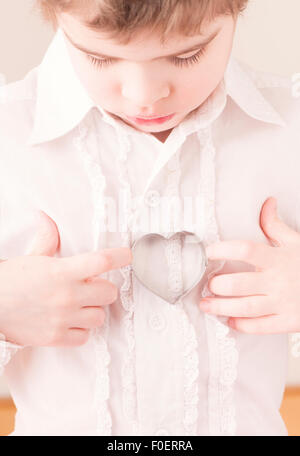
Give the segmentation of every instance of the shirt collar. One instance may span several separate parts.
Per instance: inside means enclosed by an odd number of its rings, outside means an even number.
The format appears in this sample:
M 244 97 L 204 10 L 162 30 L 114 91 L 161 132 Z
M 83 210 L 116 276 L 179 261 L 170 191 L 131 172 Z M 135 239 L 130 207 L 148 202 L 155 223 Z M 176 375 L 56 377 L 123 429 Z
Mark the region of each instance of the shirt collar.
M 58 28 L 37 70 L 36 102 L 33 127 L 27 145 L 34 145 L 55 139 L 67 133 L 78 125 L 93 107 L 98 108 L 104 121 L 133 133 L 134 128 L 115 118 L 106 112 L 93 101 L 77 76 L 71 62 L 62 29 Z M 271 104 L 266 100 L 249 75 L 231 55 L 223 79 L 217 88 L 204 103 L 181 123 L 181 129 L 186 133 L 202 127 L 211 122 L 224 109 L 228 94 L 243 111 L 253 118 L 282 126 L 286 126 L 285 122 Z
M 38 67 L 37 76 L 36 101 L 33 128 L 27 145 L 34 145 L 55 139 L 67 133 L 79 124 L 88 112 L 95 105 L 77 76 L 71 63 L 62 30 L 58 28 L 56 33 L 47 50 L 41 63 Z
M 262 94 L 260 90 L 256 86 L 254 81 L 246 69 L 243 69 L 243 64 L 239 63 L 236 59 L 231 56 L 224 77 L 227 93 L 239 106 L 246 113 L 255 119 L 285 127 L 288 125 L 267 99 Z

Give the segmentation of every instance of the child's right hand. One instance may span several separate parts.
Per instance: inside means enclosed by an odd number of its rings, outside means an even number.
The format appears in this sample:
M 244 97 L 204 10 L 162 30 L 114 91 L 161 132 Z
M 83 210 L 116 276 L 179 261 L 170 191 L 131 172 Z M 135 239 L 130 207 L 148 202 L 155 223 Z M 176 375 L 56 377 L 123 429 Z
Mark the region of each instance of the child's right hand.
M 132 262 L 131 250 L 127 248 L 119 248 L 105 249 L 95 252 L 80 254 L 72 257 L 62 258 L 53 257 L 59 245 L 59 234 L 55 222 L 41 211 L 41 225 L 36 238 L 30 250 L 27 255 L 5 260 L 0 262 L 0 333 L 4 334 L 7 341 L 21 345 L 40 346 L 72 346 L 81 345 L 87 342 L 90 329 L 103 324 L 105 313 L 101 306 L 110 304 L 118 298 L 118 287 L 112 283 L 96 276 L 112 269 L 117 269 Z

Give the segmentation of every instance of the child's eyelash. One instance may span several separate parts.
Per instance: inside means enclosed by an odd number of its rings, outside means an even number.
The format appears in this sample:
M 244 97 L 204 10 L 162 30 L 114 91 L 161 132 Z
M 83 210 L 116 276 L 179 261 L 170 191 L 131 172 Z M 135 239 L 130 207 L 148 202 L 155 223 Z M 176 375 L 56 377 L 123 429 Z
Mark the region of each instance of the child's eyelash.
M 180 67 L 184 66 L 188 66 L 197 63 L 205 53 L 206 49 L 206 47 L 202 47 L 197 53 L 190 57 L 186 58 L 181 58 L 173 57 L 172 60 L 175 65 Z
M 175 65 L 180 67 L 192 65 L 198 62 L 204 54 L 206 50 L 206 47 L 202 47 L 197 53 L 192 56 L 187 58 L 182 58 L 174 57 L 170 58 Z M 107 66 L 113 63 L 114 59 L 99 59 L 87 54 L 85 55 L 88 59 L 95 67 L 100 68 Z

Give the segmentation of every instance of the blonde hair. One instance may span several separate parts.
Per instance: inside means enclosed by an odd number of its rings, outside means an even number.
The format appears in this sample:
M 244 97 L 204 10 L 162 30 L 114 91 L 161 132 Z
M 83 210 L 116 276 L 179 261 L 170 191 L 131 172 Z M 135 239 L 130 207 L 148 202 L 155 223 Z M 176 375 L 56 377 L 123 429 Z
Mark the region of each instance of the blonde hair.
M 221 15 L 231 15 L 235 17 L 243 12 L 249 0 L 36 0 L 38 8 L 44 20 L 51 23 L 54 29 L 58 28 L 57 15 L 62 12 L 70 13 L 78 17 L 81 23 L 90 29 L 107 34 L 109 38 L 114 39 L 122 44 L 127 44 L 135 32 L 149 29 L 160 34 L 163 42 L 168 35 L 177 34 L 191 36 L 201 33 L 201 26 L 204 20 L 210 21 Z

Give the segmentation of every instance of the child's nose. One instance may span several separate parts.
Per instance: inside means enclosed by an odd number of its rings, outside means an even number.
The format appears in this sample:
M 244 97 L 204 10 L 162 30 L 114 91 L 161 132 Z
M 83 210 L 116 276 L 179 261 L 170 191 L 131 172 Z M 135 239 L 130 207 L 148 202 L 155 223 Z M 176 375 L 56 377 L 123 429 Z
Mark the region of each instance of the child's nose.
M 167 85 L 157 84 L 153 85 L 152 83 L 145 84 L 137 82 L 132 80 L 124 84 L 122 88 L 122 96 L 130 101 L 133 105 L 145 108 L 152 108 L 155 104 L 158 101 L 169 96 L 170 90 Z

